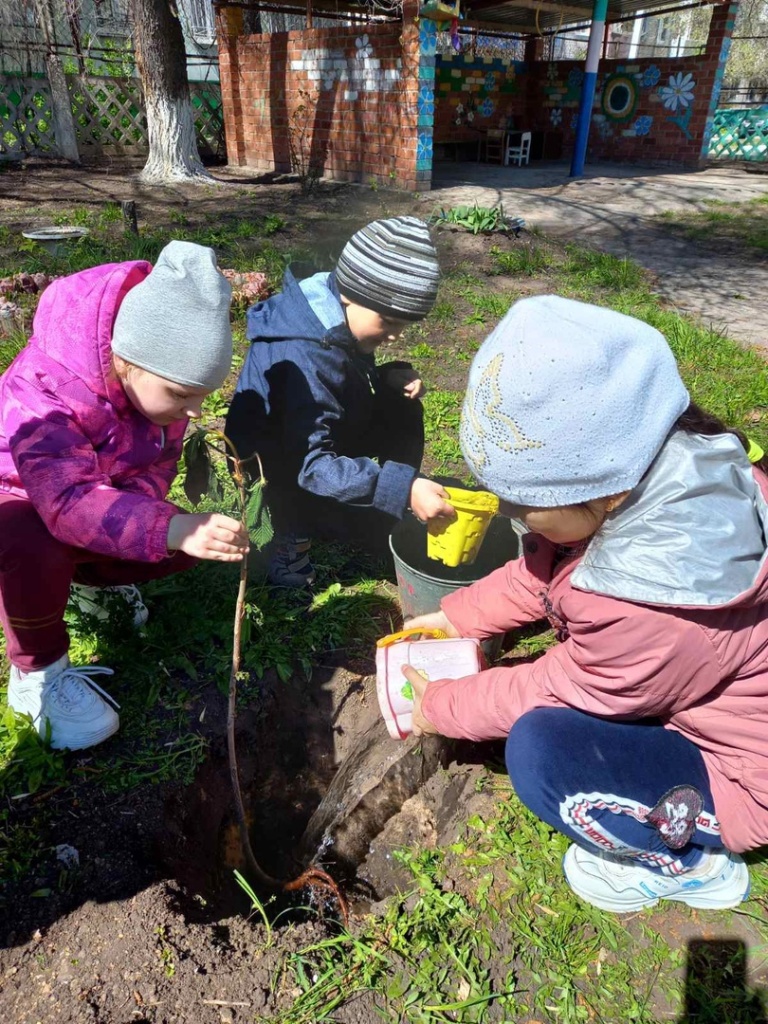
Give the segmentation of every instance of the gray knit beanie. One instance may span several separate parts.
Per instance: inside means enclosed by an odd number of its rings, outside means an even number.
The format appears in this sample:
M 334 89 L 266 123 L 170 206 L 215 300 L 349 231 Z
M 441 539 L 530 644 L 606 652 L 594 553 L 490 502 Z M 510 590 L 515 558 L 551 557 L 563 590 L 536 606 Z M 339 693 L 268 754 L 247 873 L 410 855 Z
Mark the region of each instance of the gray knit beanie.
M 461 420 L 460 441 L 465 460 L 481 484 L 507 502 L 541 508 L 553 508 L 616 494 L 633 488 L 640 480 L 663 445 L 671 428 L 690 402 L 666 339 L 648 324 L 611 310 L 553 296 L 538 296 L 518 301 L 481 346 L 472 364 Z
M 439 278 L 437 255 L 425 221 L 405 215 L 372 222 L 354 234 L 342 251 L 336 269 L 336 279 L 340 292 L 351 301 L 384 316 L 410 321 L 417 321 L 427 316 L 436 301 Z
M 173 382 L 193 387 L 214 390 L 222 385 L 230 369 L 232 358 L 232 338 L 229 315 L 231 287 L 217 268 L 215 255 L 212 249 L 184 241 L 171 241 L 161 252 L 153 269 L 144 280 L 129 291 L 119 308 L 113 328 L 112 352 L 129 362 Z

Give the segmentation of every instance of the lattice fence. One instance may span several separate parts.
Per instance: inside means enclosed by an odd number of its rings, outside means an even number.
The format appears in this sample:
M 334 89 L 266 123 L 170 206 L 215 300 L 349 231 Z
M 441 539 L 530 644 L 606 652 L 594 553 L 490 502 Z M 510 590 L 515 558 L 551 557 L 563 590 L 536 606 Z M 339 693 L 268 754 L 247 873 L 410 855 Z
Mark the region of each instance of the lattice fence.
M 721 108 L 715 114 L 713 134 L 710 143 L 708 153 L 710 158 L 756 162 L 768 162 L 768 105 L 747 109 Z
M 6 156 L 17 157 L 27 155 L 52 155 L 57 152 L 54 130 L 50 89 L 46 79 L 32 77 L 28 78 L 6 78 L 0 88 L 0 158 Z
M 91 78 L 83 76 L 68 76 L 68 85 L 81 158 L 88 158 L 89 154 L 108 153 L 118 155 L 140 154 L 147 151 L 147 130 L 140 84 L 137 79 L 107 78 Z
M 103 155 L 144 155 L 148 148 L 147 131 L 141 87 L 138 79 L 76 76 L 68 76 L 68 85 L 81 158 L 97 159 Z M 37 154 L 54 155 L 57 151 L 51 108 L 50 89 L 46 80 L 38 78 L 0 78 L 0 158 Z M 219 83 L 192 82 L 190 86 L 199 149 L 203 156 L 224 158 L 226 152 Z

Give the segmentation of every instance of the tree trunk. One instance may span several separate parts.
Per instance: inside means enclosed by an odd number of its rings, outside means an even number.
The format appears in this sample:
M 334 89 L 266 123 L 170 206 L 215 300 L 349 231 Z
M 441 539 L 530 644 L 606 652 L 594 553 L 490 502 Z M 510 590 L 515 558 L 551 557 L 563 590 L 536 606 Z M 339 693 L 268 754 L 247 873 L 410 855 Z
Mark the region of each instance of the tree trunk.
M 136 62 L 143 88 L 149 140 L 149 157 L 140 177 L 142 181 L 154 184 L 184 181 L 204 180 L 208 183 L 216 182 L 203 166 L 198 153 L 186 68 L 186 58 L 182 29 L 174 0 L 128 0 Z
M 45 59 L 47 75 L 51 90 L 52 102 L 52 111 L 55 128 L 56 145 L 60 156 L 75 163 L 80 164 L 80 158 L 70 100 L 66 79 L 61 61 L 54 48 L 56 40 L 56 20 L 54 10 L 55 0 L 33 0 L 36 18 L 44 36 L 46 47 Z

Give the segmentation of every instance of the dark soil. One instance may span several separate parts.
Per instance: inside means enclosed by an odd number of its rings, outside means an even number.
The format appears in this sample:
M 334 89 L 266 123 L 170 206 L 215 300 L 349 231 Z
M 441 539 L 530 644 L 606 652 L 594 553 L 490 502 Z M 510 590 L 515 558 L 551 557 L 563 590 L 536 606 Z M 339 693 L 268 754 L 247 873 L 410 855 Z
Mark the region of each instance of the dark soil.
M 31 883 L 36 889 L 16 891 L 0 924 L 0 999 L 4 1020 L 18 1024 L 120 1024 L 140 1021 L 181 1024 L 267 1019 L 291 1005 L 298 993 L 279 969 L 288 951 L 298 950 L 338 930 L 334 906 L 318 907 L 319 918 L 293 912 L 275 932 L 275 945 L 265 949 L 265 932 L 256 915 L 248 919 L 249 902 L 233 881 L 233 868 L 244 868 L 234 820 L 224 740 L 225 701 L 213 691 L 207 697 L 211 753 L 191 786 L 142 786 L 116 799 L 69 790 L 66 801 L 52 808 L 55 831 L 50 844 L 67 843 L 79 850 L 80 866 L 57 891 L 60 869 L 52 853 Z M 312 681 L 267 682 L 260 714 L 241 715 L 238 736 L 243 781 L 256 855 L 268 871 L 287 879 L 298 874 L 297 846 L 305 826 L 358 734 L 379 717 L 370 678 L 339 668 L 317 672 Z M 352 900 L 351 927 L 386 896 L 411 884 L 410 875 L 392 859 L 392 851 L 411 842 L 431 846 L 455 840 L 465 816 L 491 799 L 473 791 L 478 767 L 453 761 L 448 769 L 435 774 L 407 800 L 394 802 L 372 825 L 355 878 L 346 877 L 345 887 Z M 381 1019 L 365 1001 L 356 1000 L 336 1019 L 372 1023 Z M 45 899 L 32 895 L 43 886 L 53 890 Z M 329 870 L 336 872 L 332 851 L 326 859 Z M 272 917 L 280 904 L 268 905 Z

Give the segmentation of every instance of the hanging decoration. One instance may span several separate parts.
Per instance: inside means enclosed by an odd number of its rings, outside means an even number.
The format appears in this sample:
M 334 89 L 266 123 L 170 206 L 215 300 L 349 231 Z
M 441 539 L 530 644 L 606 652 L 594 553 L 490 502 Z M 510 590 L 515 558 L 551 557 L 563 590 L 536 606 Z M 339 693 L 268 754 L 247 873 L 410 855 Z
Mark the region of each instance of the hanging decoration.
M 419 10 L 419 17 L 429 19 L 441 23 L 450 23 L 454 20 L 457 20 L 460 14 L 460 0 L 456 0 L 453 5 L 442 2 L 442 0 L 426 0 Z
M 447 30 L 450 44 L 457 53 L 461 50 L 461 43 L 459 35 L 459 20 L 461 16 L 460 7 L 460 0 L 456 0 L 453 4 L 445 3 L 440 0 L 426 0 L 419 10 L 419 18 L 434 21 L 438 32 L 443 34 Z

